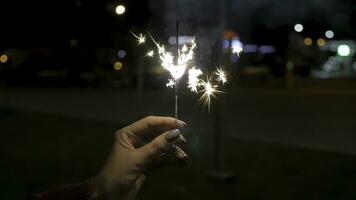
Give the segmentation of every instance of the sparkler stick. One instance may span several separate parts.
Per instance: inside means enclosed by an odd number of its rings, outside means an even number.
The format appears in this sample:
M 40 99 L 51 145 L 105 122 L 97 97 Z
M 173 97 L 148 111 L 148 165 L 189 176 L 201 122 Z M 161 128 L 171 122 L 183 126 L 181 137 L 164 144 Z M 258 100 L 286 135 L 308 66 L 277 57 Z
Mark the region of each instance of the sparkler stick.
M 178 91 L 179 79 L 176 79 L 175 82 L 175 119 L 177 122 L 178 112 Z M 177 19 L 176 24 L 176 44 L 177 56 L 177 60 L 176 61 L 178 66 L 179 60 L 179 43 L 178 45 L 179 39 L 178 40 L 179 30 L 179 22 Z

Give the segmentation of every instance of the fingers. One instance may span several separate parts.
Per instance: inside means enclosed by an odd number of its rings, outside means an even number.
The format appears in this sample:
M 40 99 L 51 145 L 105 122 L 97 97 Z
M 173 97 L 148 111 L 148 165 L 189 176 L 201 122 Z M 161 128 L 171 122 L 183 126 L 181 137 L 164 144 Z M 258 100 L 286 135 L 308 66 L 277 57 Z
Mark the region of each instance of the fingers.
M 131 132 L 147 140 L 151 139 L 157 136 L 157 135 L 170 130 L 175 129 L 183 128 L 186 124 L 185 122 L 178 120 L 174 119 L 176 118 L 167 117 L 149 116 L 134 123 L 124 128 L 124 132 L 125 131 Z
M 171 166 L 181 166 L 186 165 L 188 161 L 188 157 L 184 151 L 179 147 L 176 145 L 172 145 L 170 149 L 169 148 L 168 153 L 166 153 L 162 154 L 153 160 L 146 168 L 147 171 L 151 171 L 155 169 L 160 167 Z
M 171 148 L 177 148 L 181 149 L 174 144 L 185 143 L 186 141 L 182 135 L 180 133 L 178 129 L 176 129 L 172 131 L 168 131 L 158 136 L 149 143 L 137 150 L 143 155 L 145 161 L 149 162 L 149 161 L 154 159 L 158 156 L 159 156 L 163 153 L 167 153 L 173 149 Z M 186 154 L 182 151 L 181 151 L 179 156 L 183 157 L 182 158 L 186 157 Z

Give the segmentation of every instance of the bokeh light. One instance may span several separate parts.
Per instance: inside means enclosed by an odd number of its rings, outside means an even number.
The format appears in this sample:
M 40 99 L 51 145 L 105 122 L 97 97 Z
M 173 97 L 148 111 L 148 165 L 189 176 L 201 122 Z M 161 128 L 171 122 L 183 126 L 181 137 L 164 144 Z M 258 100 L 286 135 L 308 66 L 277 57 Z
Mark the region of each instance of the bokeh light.
M 118 56 L 119 58 L 123 58 L 126 57 L 126 51 L 124 50 L 119 50 L 118 52 Z
M 351 51 L 349 46 L 344 44 L 343 45 L 339 45 L 338 48 L 338 50 L 337 51 L 340 56 L 348 56 L 350 55 L 350 51 Z
M 313 41 L 310 37 L 306 37 L 304 40 L 304 44 L 308 46 L 312 45 Z
M 325 32 L 325 36 L 330 39 L 334 37 L 334 32 L 330 30 L 329 30 Z
M 0 62 L 4 64 L 5 63 L 7 62 L 8 58 L 8 56 L 4 54 L 0 56 Z
M 318 46 L 322 47 L 323 46 L 327 43 L 326 42 L 323 38 L 319 38 L 317 41 Z
M 123 65 L 122 63 L 118 61 L 119 62 L 115 62 L 114 65 L 114 69 L 118 71 L 122 69 Z
M 302 24 L 297 24 L 294 26 L 294 30 L 297 32 L 302 32 L 304 28 Z
M 125 6 L 121 5 L 118 5 L 115 10 L 116 14 L 120 15 L 124 14 L 126 10 Z

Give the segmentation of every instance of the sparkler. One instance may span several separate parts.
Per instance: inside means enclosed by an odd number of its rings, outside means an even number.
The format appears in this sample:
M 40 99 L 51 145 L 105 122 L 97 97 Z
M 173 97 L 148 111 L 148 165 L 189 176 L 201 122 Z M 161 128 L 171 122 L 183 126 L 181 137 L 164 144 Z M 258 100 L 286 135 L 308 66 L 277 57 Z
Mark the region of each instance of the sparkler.
M 159 44 L 150 33 L 148 33 L 152 41 L 155 45 L 157 49 L 157 55 L 154 50 L 149 50 L 146 54 L 147 57 L 153 57 L 156 55 L 159 59 L 160 64 L 165 70 L 169 72 L 172 78 L 168 79 L 166 86 L 175 89 L 175 117 L 177 120 L 178 104 L 178 87 L 180 79 L 187 73 L 188 75 L 188 81 L 187 86 L 192 92 L 197 93 L 201 93 L 201 98 L 200 96 L 199 101 L 207 106 L 210 112 L 210 107 L 212 98 L 216 98 L 218 93 L 222 93 L 222 91 L 218 90 L 218 85 L 212 82 L 211 78 L 207 77 L 206 81 L 200 78 L 203 74 L 202 70 L 194 66 L 193 67 L 194 51 L 197 47 L 194 37 L 189 44 L 186 44 L 179 48 L 178 43 L 178 23 L 177 25 L 177 41 L 176 54 L 171 51 L 167 50 L 163 44 Z M 215 77 L 214 82 L 225 84 L 227 80 L 226 73 L 222 68 L 218 68 L 214 73 Z M 131 32 L 133 36 L 137 39 L 138 44 L 142 44 L 146 41 L 146 37 L 142 34 L 137 35 Z

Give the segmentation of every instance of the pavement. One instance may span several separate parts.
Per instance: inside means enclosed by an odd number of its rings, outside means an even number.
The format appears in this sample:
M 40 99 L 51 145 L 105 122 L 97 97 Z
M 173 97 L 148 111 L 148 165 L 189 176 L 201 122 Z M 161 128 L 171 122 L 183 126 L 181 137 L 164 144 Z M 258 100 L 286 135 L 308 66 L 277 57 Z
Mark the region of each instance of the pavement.
M 199 96 L 184 91 L 180 91 L 179 102 L 179 118 L 187 122 L 190 128 L 202 137 L 208 137 L 217 132 L 227 137 L 307 148 L 351 154 L 356 155 L 356 92 L 355 88 L 339 87 L 335 88 L 325 87 L 309 87 L 289 89 L 283 88 L 235 88 L 230 89 L 213 101 L 210 112 L 205 106 L 198 103 Z M 173 91 L 166 88 L 139 92 L 132 90 L 113 89 L 63 88 L 0 88 L 0 106 L 13 108 L 26 111 L 56 114 L 84 119 L 98 120 L 116 123 L 128 124 L 147 115 L 160 115 L 173 116 Z M 216 126 L 217 115 L 221 122 Z

